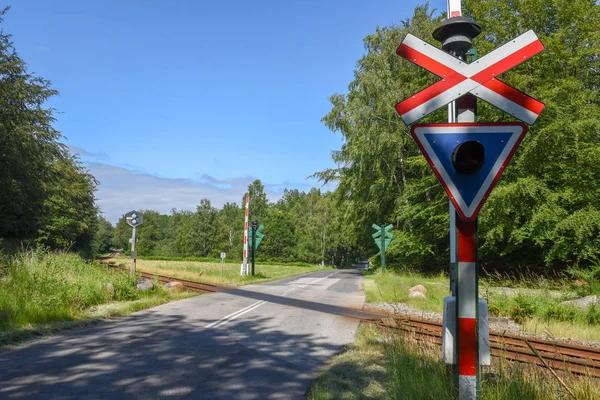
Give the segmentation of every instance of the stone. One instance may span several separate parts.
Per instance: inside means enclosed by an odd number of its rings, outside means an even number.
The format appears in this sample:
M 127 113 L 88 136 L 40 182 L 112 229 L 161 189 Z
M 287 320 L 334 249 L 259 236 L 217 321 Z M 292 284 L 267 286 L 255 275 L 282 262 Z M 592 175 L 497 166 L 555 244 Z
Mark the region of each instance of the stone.
M 145 278 L 141 278 L 139 279 L 138 279 L 136 287 L 137 287 L 137 289 L 141 291 L 145 291 L 153 289 L 154 285 L 153 281 Z
M 173 290 L 177 291 L 184 290 L 184 286 L 183 283 L 176 281 L 172 281 L 167 283 L 163 286 L 164 289 L 169 290 Z
M 427 290 L 424 286 L 419 284 L 409 289 L 410 292 L 418 291 L 424 293 L 424 295 L 427 291 Z
M 415 299 L 413 298 L 420 299 L 427 299 L 426 295 L 422 291 L 416 290 L 412 291 L 410 291 L 408 297 L 410 299 Z
M 489 318 L 488 316 L 488 321 L 490 324 L 507 325 L 511 324 L 512 321 L 509 318 L 505 317 L 498 317 L 490 316 Z
M 111 298 L 114 297 L 115 293 L 115 289 L 113 284 L 111 282 L 107 282 L 103 284 L 103 289 L 108 293 Z
M 565 301 L 558 304 L 564 306 L 569 306 L 581 308 L 587 308 L 592 305 L 600 305 L 600 296 L 596 295 L 590 295 L 592 296 L 588 296 L 578 299 Z

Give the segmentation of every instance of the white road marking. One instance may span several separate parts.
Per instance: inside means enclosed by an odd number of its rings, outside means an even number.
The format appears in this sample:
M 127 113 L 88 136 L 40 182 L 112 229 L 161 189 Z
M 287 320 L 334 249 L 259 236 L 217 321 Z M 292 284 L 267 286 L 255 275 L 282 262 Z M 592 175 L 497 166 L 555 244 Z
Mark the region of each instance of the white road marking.
M 221 322 L 225 321 L 229 318 L 233 317 L 240 313 L 257 305 L 259 305 L 259 303 L 264 303 L 264 301 L 259 301 L 257 302 L 252 304 L 242 309 L 228 315 L 206 326 L 205 328 L 210 328 L 216 325 Z
M 267 301 L 259 301 L 226 316 L 205 326 L 206 329 L 212 328 L 216 328 L 220 327 L 244 314 L 245 314 L 267 303 Z M 315 279 L 303 284 L 288 289 L 285 293 L 281 295 L 282 297 L 286 296 L 293 291 L 314 284 L 330 277 L 338 273 L 340 271 L 336 271 L 324 277 Z M 306 280 L 306 278 L 301 278 L 298 280 Z
M 252 307 L 246 309 L 241 312 L 239 312 L 228 318 L 220 322 L 212 327 L 217 328 L 237 318 L 242 315 L 247 313 L 261 306 L 267 302 L 265 301 L 260 301 L 262 302 L 254 303 L 256 304 Z

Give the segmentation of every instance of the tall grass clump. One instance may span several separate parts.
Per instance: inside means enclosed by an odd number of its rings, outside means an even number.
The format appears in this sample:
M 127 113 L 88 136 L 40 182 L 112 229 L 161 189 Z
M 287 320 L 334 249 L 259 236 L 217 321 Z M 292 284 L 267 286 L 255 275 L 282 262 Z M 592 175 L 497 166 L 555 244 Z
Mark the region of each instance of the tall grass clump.
M 431 343 L 417 341 L 394 330 L 381 329 L 371 324 L 360 324 L 356 340 L 350 347 L 348 351 L 336 357 L 325 371 L 314 383 L 308 397 L 312 400 L 357 399 L 384 399 L 421 400 L 456 399 L 456 387 L 454 371 L 441 360 L 439 347 Z M 532 364 L 510 362 L 505 359 L 494 357 L 491 366 L 482 367 L 481 380 L 481 399 L 486 400 L 528 399 L 535 400 L 559 400 L 572 398 L 566 389 L 547 370 Z M 583 377 L 561 372 L 563 380 L 577 399 L 600 399 L 600 382 L 590 376 Z
M 97 263 L 89 263 L 76 254 L 36 251 L 27 251 L 11 256 L 4 256 L 0 258 L 0 316 L 0 329 L 17 328 L 25 325 L 77 319 L 86 308 L 114 300 L 134 300 L 145 295 L 137 292 L 133 283 L 129 281 L 127 274 L 111 270 Z M 114 293 L 106 288 L 105 283 L 111 283 L 114 287 Z

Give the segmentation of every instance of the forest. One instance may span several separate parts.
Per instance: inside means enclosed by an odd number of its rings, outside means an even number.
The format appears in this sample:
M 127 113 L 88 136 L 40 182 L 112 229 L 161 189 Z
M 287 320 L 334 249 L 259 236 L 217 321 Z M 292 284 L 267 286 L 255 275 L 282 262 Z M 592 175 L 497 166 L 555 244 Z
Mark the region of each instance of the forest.
M 449 251 L 448 199 L 393 106 L 398 102 L 438 80 L 433 75 L 396 55 L 395 50 L 407 32 L 439 46 L 430 35 L 444 17 L 427 3 L 414 9 L 413 16 L 394 25 L 377 27 L 364 40 L 364 55 L 358 60 L 347 92 L 331 94 L 331 110 L 322 117 L 323 124 L 344 140 L 341 148 L 332 151 L 335 168 L 313 174 L 320 182 L 336 185 L 333 191 L 287 189 L 278 201 L 269 202 L 260 179 L 251 183 L 238 202 L 215 207 L 209 199 L 200 199 L 195 210 L 173 210 L 169 215 L 146 209 L 137 247 L 139 256 L 168 257 L 217 257 L 221 251 L 229 253 L 228 258 L 240 259 L 242 254 L 244 203 L 245 194 L 250 197 L 250 219 L 263 224 L 265 237 L 256 254 L 259 260 L 320 263 L 337 266 L 349 265 L 360 257 L 376 257 L 378 249 L 371 237 L 373 224 L 394 224 L 393 239 L 385 257 L 392 268 L 406 267 L 437 271 L 446 269 Z M 484 33 L 473 42 L 480 56 L 533 28 L 547 50 L 501 76 L 505 82 L 545 103 L 546 107 L 536 124 L 530 127 L 517 153 L 479 215 L 479 243 L 481 264 L 485 269 L 555 271 L 598 265 L 600 254 L 600 100 L 599 36 L 600 6 L 593 0 L 559 1 L 525 0 L 464 0 L 464 14 L 482 25 Z M 10 34 L 0 33 L 0 177 L 0 233 L 2 247 L 35 246 L 83 252 L 91 257 L 118 247 L 128 252 L 131 231 L 122 217 L 114 227 L 102 217 L 94 196 L 98 183 L 62 143 L 62 136 L 53 126 L 56 111 L 46 106 L 48 99 L 59 94 L 48 80 L 32 75 L 11 42 Z M 510 116 L 479 100 L 477 117 L 480 122 L 511 121 Z M 445 109 L 437 111 L 420 122 L 444 122 L 447 118 Z

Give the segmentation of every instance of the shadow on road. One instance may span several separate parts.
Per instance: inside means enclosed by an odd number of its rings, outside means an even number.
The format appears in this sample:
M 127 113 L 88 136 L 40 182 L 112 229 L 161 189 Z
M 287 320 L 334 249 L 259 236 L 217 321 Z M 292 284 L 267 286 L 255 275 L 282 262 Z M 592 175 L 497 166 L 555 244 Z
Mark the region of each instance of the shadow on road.
M 318 367 L 323 366 L 329 357 L 341 350 L 341 346 L 316 333 L 306 334 L 293 334 L 280 330 L 272 317 L 261 316 L 248 320 L 235 320 L 218 329 L 206 329 L 207 321 L 175 310 L 175 314 L 166 315 L 164 311 L 149 310 L 137 314 L 101 323 L 92 327 L 66 333 L 54 338 L 0 354 L 0 398 L 57 399 L 162 399 L 184 398 L 205 399 L 243 399 L 302 398 Z M 368 313 L 343 307 L 238 289 L 225 289 L 225 293 L 288 306 L 354 318 L 365 318 Z M 346 276 L 340 272 L 340 280 Z
M 248 322 L 240 321 L 223 330 L 206 330 L 203 323 L 192 323 L 183 316 L 162 316 L 151 312 L 104 323 L 92 328 L 68 333 L 52 340 L 38 343 L 0 355 L 0 398 L 57 399 L 145 399 L 162 398 L 259 399 L 261 393 L 273 393 L 271 382 L 279 382 L 278 393 L 303 393 L 313 377 L 307 371 L 323 362 L 323 350 L 327 353 L 336 350 L 324 344 L 319 335 L 294 335 L 267 328 L 269 318 L 261 317 Z M 300 347 L 304 364 L 304 369 L 272 354 L 297 353 Z M 260 352 L 242 345 L 239 340 L 239 333 L 258 339 Z M 270 346 L 278 347 L 271 352 Z

